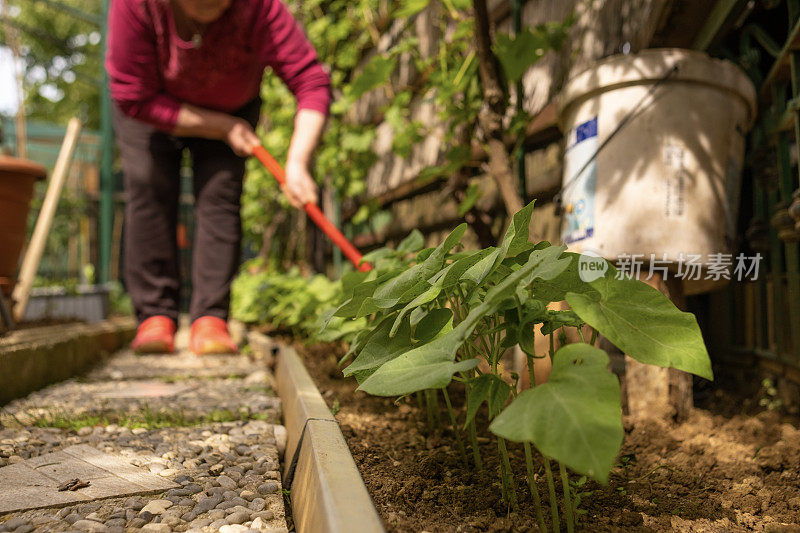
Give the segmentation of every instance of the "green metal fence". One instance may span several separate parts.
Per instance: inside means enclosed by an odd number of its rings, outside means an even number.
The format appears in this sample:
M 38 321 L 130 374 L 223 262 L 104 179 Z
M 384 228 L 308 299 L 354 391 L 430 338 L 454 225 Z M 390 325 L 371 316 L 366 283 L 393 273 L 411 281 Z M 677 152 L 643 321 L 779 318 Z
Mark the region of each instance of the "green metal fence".
M 739 63 L 748 73 L 758 89 L 759 113 L 756 124 L 749 135 L 743 189 L 740 248 L 765 257 L 759 279 L 753 282 L 733 282 L 724 292 L 710 296 L 708 313 L 712 326 L 708 328 L 713 348 L 732 362 L 744 362 L 742 354 L 756 355 L 787 375 L 798 378 L 800 366 L 800 185 L 797 156 L 800 149 L 800 0 L 771 1 L 767 2 L 724 2 L 732 13 L 736 3 L 741 8 L 733 25 L 724 36 L 701 35 L 703 43 L 717 42 L 709 49 L 713 54 L 725 56 Z

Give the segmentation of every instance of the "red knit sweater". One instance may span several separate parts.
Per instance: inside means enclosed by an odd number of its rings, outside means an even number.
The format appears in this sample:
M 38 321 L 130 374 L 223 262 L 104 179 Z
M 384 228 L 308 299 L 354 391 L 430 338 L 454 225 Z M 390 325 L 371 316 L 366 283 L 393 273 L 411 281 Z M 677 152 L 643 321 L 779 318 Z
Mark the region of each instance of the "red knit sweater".
M 201 47 L 195 48 L 177 35 L 172 9 L 168 0 L 112 0 L 109 16 L 109 32 L 106 65 L 112 97 L 126 114 L 167 131 L 175 126 L 180 105 L 184 102 L 219 111 L 232 112 L 258 96 L 264 68 L 271 67 L 297 98 L 298 109 L 311 109 L 327 113 L 330 102 L 330 79 L 317 58 L 315 51 L 286 7 L 280 0 L 233 0 L 228 10 L 204 30 Z

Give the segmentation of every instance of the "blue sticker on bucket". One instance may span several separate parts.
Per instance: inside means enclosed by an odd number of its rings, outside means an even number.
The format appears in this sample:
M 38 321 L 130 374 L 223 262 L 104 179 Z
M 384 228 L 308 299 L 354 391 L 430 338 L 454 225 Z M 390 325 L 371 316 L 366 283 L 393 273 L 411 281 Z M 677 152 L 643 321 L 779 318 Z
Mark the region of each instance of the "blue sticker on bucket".
M 589 162 L 596 152 L 598 145 L 598 121 L 596 116 L 591 119 L 578 125 L 569 132 L 568 139 L 568 145 L 564 158 L 564 187 L 562 199 L 565 210 L 562 234 L 562 240 L 568 244 L 583 240 L 592 237 L 594 233 L 594 201 L 597 177 L 596 159 Z
M 590 120 L 581 124 L 575 129 L 576 133 L 576 143 L 579 143 L 589 138 L 597 136 L 597 117 Z

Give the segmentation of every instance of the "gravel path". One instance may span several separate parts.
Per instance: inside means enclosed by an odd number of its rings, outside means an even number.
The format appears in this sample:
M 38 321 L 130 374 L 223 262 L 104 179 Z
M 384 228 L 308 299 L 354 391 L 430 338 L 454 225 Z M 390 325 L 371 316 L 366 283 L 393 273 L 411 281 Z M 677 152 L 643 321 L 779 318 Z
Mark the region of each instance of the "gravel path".
M 0 409 L 0 467 L 81 443 L 129 460 L 132 464 L 178 483 L 181 487 L 156 495 L 104 499 L 57 509 L 43 509 L 0 516 L 0 532 L 63 531 L 118 532 L 220 531 L 226 533 L 245 531 L 287 532 L 278 458 L 285 445 L 285 429 L 280 425 L 280 402 L 271 389 L 270 377 L 261 363 L 244 356 L 196 357 L 185 352 L 172 356 L 137 356 L 123 351 L 81 379 L 74 379 L 43 389 Z

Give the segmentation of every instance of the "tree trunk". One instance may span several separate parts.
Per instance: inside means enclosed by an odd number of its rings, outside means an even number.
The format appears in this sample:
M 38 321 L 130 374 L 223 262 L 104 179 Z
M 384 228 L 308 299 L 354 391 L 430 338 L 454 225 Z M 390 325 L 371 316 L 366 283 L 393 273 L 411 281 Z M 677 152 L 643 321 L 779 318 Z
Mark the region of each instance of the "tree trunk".
M 262 244 L 258 256 L 266 263 L 268 263 L 270 258 L 274 237 L 280 227 L 286 219 L 286 210 L 278 210 L 273 217 L 273 218 L 263 233 L 262 240 Z
M 476 50 L 479 61 L 479 71 L 483 89 L 484 104 L 479 114 L 478 120 L 485 136 L 488 147 L 489 165 L 489 173 L 498 185 L 506 210 L 510 216 L 523 208 L 523 200 L 518 190 L 512 169 L 511 159 L 503 141 L 503 120 L 507 107 L 507 95 L 503 86 L 499 63 L 491 48 L 490 22 L 486 0 L 473 0 L 475 15 Z
M 465 215 L 465 220 L 474 231 L 482 248 L 497 246 L 497 239 L 492 231 L 492 217 L 490 213 L 480 208 L 477 203 Z M 464 201 L 469 183 L 470 174 L 469 167 L 462 167 L 451 175 L 443 191 L 444 196 L 451 194 L 459 204 Z M 456 134 L 456 143 L 463 146 L 469 144 L 471 133 L 475 128 L 474 124 L 460 127 Z

